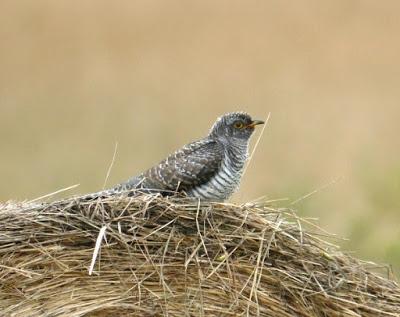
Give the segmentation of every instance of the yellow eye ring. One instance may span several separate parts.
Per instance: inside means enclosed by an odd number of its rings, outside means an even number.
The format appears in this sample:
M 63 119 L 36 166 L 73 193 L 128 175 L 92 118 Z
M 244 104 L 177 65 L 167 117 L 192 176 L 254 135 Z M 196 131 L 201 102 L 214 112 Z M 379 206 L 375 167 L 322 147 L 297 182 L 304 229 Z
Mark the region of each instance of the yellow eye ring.
M 241 122 L 235 122 L 234 125 L 235 128 L 238 129 L 242 129 L 244 126 L 245 125 Z

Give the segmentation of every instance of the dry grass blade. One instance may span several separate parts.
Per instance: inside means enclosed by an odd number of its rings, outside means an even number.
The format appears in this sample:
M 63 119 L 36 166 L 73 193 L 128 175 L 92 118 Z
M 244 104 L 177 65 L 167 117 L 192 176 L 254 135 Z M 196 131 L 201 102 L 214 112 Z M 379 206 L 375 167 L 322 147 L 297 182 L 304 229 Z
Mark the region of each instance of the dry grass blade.
M 101 247 L 101 243 L 104 237 L 107 227 L 108 226 L 103 226 L 100 230 L 96 241 L 95 248 L 93 253 L 92 260 L 89 270 L 89 275 L 93 275 L 92 274 L 97 257 Z
M 271 113 L 268 113 L 268 114 L 264 122 L 264 124 L 260 133 L 257 139 L 253 149 L 248 159 L 243 171 L 243 175 L 242 178 L 244 176 L 256 150 L 262 137 L 267 126 L 270 118 Z
M 114 164 L 116 158 L 118 146 L 118 142 L 116 142 L 114 150 L 112 159 L 108 169 L 106 175 L 103 185 L 103 189 L 105 189 L 107 182 L 111 172 L 111 170 Z
M 76 184 L 65 188 L 63 188 L 54 192 L 41 196 L 29 201 L 29 203 L 31 203 L 39 201 L 43 199 L 48 198 L 60 193 L 73 189 L 79 186 L 81 184 Z
M 253 204 L 242 205 L 202 203 L 185 198 L 142 195 L 135 197 L 105 197 L 92 200 L 78 197 L 53 203 L 32 204 L 26 203 L 0 205 L 0 310 L 4 316 L 244 316 L 360 316 L 400 316 L 400 290 L 395 281 L 372 272 L 373 264 L 361 261 L 343 253 L 326 240 L 329 236 L 307 220 L 303 220 L 293 213 Z M 97 262 L 96 274 L 91 274 Z
M 343 177 L 339 177 L 335 179 L 320 187 L 298 198 L 293 201 L 289 204 L 291 206 L 296 204 L 304 200 L 317 193 L 318 193 L 335 184 L 339 181 L 343 179 Z

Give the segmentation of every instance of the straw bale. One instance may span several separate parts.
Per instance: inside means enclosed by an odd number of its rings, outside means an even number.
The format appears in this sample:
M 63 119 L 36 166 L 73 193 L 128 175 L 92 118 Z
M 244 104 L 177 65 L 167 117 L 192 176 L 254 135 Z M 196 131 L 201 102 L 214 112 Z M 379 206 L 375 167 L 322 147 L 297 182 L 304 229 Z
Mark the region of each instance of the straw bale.
M 0 206 L 0 311 L 3 316 L 268 316 L 400 316 L 400 289 L 393 279 L 374 272 L 374 264 L 364 262 L 345 254 L 329 242 L 332 238 L 307 220 L 297 217 L 294 211 L 253 204 L 240 205 L 216 203 L 204 203 L 180 197 L 162 197 L 155 195 L 140 195 L 136 197 L 100 197 L 96 199 L 81 197 L 50 203 L 33 204 L 27 203 L 7 203 Z

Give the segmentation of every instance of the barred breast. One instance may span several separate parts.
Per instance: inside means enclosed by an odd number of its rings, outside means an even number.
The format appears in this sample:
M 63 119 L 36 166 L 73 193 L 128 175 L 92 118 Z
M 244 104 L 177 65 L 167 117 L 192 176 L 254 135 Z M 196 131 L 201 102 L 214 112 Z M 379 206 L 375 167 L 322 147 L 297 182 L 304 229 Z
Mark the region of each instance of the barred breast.
M 244 146 L 231 147 L 226 150 L 224 159 L 217 173 L 206 183 L 196 187 L 187 192 L 187 195 L 201 198 L 201 199 L 217 201 L 222 201 L 226 200 L 238 189 L 246 160 L 248 156 L 247 144 Z

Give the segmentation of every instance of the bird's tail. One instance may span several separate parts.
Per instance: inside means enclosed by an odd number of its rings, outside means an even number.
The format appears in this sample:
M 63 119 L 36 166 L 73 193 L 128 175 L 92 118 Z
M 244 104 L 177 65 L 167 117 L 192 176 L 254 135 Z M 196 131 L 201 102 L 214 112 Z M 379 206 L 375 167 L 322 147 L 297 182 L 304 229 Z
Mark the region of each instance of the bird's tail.
M 134 177 L 125 182 L 119 184 L 111 188 L 102 190 L 97 192 L 87 194 L 79 197 L 79 199 L 86 200 L 94 200 L 98 198 L 104 198 L 118 196 L 135 196 L 136 193 L 139 192 L 140 186 L 143 180 L 138 177 Z

